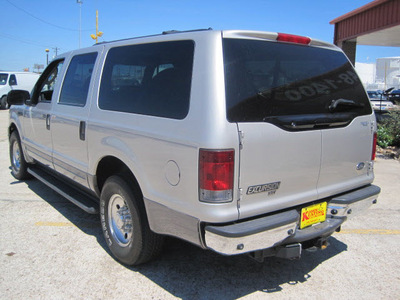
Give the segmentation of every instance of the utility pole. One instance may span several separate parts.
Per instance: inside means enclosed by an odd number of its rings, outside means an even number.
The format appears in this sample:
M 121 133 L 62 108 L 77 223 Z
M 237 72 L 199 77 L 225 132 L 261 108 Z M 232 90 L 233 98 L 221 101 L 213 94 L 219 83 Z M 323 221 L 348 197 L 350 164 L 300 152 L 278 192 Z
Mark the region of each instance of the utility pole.
M 55 51 L 55 56 L 59 55 L 58 54 L 58 50 L 60 50 L 60 48 L 56 47 L 51 48 Z
M 102 33 L 104 32 L 98 31 L 98 10 L 96 10 L 96 34 L 92 34 L 90 35 L 92 39 L 94 39 L 96 41 L 96 45 L 98 42 L 98 37 L 100 37 L 104 34 Z
M 77 4 L 79 4 L 80 11 L 79 20 L 79 48 L 81 48 L 81 9 L 83 2 L 82 0 L 77 0 Z

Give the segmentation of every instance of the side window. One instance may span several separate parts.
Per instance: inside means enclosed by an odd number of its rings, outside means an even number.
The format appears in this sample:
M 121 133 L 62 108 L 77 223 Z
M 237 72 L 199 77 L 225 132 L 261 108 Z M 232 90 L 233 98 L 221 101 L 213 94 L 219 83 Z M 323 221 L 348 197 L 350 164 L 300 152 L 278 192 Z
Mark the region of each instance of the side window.
M 95 53 L 90 53 L 79 55 L 73 57 L 70 63 L 65 77 L 60 96 L 59 103 L 62 104 L 77 106 L 85 106 L 87 99 L 88 92 L 93 70 L 97 55 L 96 51 Z
M 64 61 L 63 59 L 54 61 L 46 68 L 41 76 L 38 81 L 34 89 L 32 97 L 32 103 L 35 104 L 39 102 L 50 102 L 52 99 L 53 92 L 55 84 L 56 83 Z
M 99 105 L 101 109 L 176 119 L 184 119 L 188 113 L 193 61 L 194 41 L 173 41 L 149 44 L 134 45 L 111 48 L 108 53 L 104 68 L 100 86 Z
M 9 84 L 11 86 L 17 85 L 17 80 L 15 74 L 11 74 L 13 75 L 10 75 Z
M 8 77 L 8 74 L 6 73 L 0 73 L 0 85 L 6 85 Z

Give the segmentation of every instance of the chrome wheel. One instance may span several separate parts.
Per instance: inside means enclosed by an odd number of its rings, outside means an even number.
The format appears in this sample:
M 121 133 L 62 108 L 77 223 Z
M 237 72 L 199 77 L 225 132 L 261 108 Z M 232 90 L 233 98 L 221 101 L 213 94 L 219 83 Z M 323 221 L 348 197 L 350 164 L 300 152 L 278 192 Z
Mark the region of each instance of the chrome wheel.
M 122 196 L 118 194 L 114 194 L 110 199 L 108 206 L 108 222 L 110 225 L 110 230 L 112 235 L 117 242 L 120 246 L 125 247 L 129 245 L 132 240 L 133 225 L 132 224 L 132 216 L 130 211 L 125 201 Z
M 20 171 L 21 165 L 21 153 L 18 141 L 16 140 L 15 140 L 12 146 L 12 165 L 16 173 L 17 173 Z

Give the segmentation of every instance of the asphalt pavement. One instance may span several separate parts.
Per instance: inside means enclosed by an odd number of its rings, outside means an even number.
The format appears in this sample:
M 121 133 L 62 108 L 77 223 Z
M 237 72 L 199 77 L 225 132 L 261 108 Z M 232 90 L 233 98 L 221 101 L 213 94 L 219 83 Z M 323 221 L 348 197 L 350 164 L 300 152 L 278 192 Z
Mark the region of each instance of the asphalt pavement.
M 312 253 L 305 251 L 301 259 L 292 261 L 276 258 L 271 258 L 260 264 L 243 255 L 230 257 L 203 250 L 188 243 L 171 238 L 167 240 L 163 253 L 158 259 L 140 267 L 125 267 L 112 258 L 103 239 L 99 217 L 87 214 L 33 178 L 25 182 L 17 181 L 10 175 L 7 128 L 8 122 L 8 111 L 1 110 L 0 117 L 0 299 L 238 299 L 400 299 L 400 162 L 395 160 L 378 158 L 375 164 L 376 184 L 383 189 L 377 203 L 364 214 L 346 222 L 342 227 L 342 232 L 334 234 L 329 240 L 330 246 L 325 250 Z

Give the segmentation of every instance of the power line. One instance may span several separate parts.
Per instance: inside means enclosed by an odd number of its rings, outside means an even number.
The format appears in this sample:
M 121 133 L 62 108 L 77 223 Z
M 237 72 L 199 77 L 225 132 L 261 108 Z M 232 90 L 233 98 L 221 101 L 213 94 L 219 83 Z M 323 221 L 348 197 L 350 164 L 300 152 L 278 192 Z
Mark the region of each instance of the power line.
M 48 46 L 43 45 L 39 43 L 16 37 L 8 34 L 2 33 L 0 33 L 0 36 L 13 40 L 23 43 L 32 45 L 44 48 L 47 48 Z
M 10 1 L 8 0 L 4 0 L 7 2 L 11 5 L 18 9 L 22 11 L 33 18 L 42 22 L 48 25 L 55 27 L 59 29 L 71 31 L 80 31 L 77 29 L 75 29 L 63 27 L 49 22 L 42 19 L 38 17 L 37 17 L 24 9 L 16 5 Z M 81 30 L 84 31 L 90 31 L 94 29 L 84 29 L 86 30 Z

